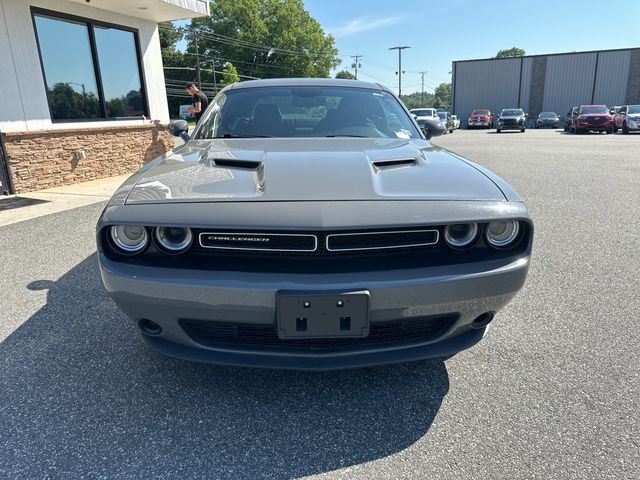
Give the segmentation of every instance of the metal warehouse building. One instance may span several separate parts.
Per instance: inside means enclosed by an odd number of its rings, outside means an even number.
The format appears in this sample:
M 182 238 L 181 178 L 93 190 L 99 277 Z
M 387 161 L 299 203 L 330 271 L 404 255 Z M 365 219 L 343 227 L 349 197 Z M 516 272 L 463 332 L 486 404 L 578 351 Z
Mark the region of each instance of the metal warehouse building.
M 631 104 L 640 104 L 640 48 L 579 52 L 518 57 L 454 61 L 452 71 L 453 77 L 452 110 L 465 124 L 469 113 L 475 108 L 486 108 L 498 113 L 504 108 L 522 108 L 533 118 L 543 111 L 554 111 L 561 115 L 567 112 L 570 106 L 585 104 L 605 104 L 609 106 Z

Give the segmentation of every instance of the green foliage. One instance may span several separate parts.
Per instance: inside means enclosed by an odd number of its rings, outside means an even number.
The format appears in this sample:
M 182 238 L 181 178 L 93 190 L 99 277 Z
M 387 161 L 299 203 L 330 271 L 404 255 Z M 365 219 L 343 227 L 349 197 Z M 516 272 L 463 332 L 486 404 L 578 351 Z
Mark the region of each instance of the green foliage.
M 401 99 L 408 109 L 424 107 L 438 107 L 442 106 L 446 107 L 450 107 L 451 91 L 451 83 L 442 83 L 436 87 L 435 94 L 424 92 L 424 102 L 422 92 L 417 92 L 406 95 L 402 95 Z
M 224 67 L 223 72 L 223 76 L 222 83 L 226 84 L 230 84 L 235 83 L 240 81 L 240 76 L 239 78 L 238 72 L 235 66 L 231 63 L 227 63 Z
M 182 30 L 176 27 L 170 22 L 159 23 L 159 36 L 162 54 L 164 55 L 174 53 L 176 52 L 175 46 L 178 41 L 182 39 L 183 35 Z
M 97 118 L 101 116 L 100 105 L 98 98 L 93 92 L 83 92 L 85 93 L 76 92 L 72 86 L 67 83 L 56 83 L 53 88 L 48 90 L 47 94 L 53 118 L 58 119 L 91 118 Z
M 331 69 L 340 63 L 333 37 L 325 34 L 320 24 L 306 11 L 302 0 L 219 0 L 211 4 L 211 13 L 210 17 L 193 19 L 187 30 L 186 37 L 189 41 L 187 52 L 195 53 L 195 38 L 198 37 L 198 45 L 201 55 L 206 59 L 215 59 L 216 63 L 233 62 L 240 74 L 262 78 L 285 77 L 328 77 Z M 298 54 L 290 52 L 303 52 Z
M 507 49 L 499 50 L 494 58 L 495 58 L 518 57 L 523 56 L 527 53 L 522 49 L 517 47 L 513 47 L 509 49 Z
M 354 74 L 347 70 L 342 70 L 336 74 L 335 78 L 338 79 L 354 79 L 356 78 Z

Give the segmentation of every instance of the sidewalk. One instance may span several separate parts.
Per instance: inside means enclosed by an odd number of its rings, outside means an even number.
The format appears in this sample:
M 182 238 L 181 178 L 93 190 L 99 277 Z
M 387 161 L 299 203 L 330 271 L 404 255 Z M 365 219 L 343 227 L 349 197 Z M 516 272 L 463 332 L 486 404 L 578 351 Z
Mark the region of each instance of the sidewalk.
M 115 191 L 130 175 L 122 175 L 113 177 L 90 181 L 71 185 L 4 197 L 0 196 L 0 226 L 6 225 L 43 216 L 108 200 Z

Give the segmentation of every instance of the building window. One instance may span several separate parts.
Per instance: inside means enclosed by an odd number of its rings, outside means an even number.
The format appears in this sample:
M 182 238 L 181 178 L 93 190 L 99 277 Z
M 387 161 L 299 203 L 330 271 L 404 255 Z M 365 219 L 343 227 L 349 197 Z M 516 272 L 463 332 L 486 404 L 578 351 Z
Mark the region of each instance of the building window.
M 146 99 L 142 85 L 137 32 L 124 27 L 109 25 L 91 20 L 57 14 L 32 7 L 32 13 L 52 121 L 69 121 L 130 118 L 148 114 Z

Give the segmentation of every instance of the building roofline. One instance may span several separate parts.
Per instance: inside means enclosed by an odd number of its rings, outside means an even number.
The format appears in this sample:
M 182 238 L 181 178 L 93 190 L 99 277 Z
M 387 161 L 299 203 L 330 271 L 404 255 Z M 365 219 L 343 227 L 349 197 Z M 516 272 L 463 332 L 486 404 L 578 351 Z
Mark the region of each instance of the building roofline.
M 476 59 L 458 60 L 454 60 L 453 63 L 460 63 L 475 62 L 493 60 L 508 60 L 526 58 L 544 57 L 559 56 L 569 55 L 588 54 L 597 53 L 616 52 L 627 51 L 640 50 L 640 47 L 626 47 L 628 48 L 612 49 L 599 50 L 579 51 L 565 52 L 557 53 L 541 54 L 518 56 L 497 58 L 493 57 Z

